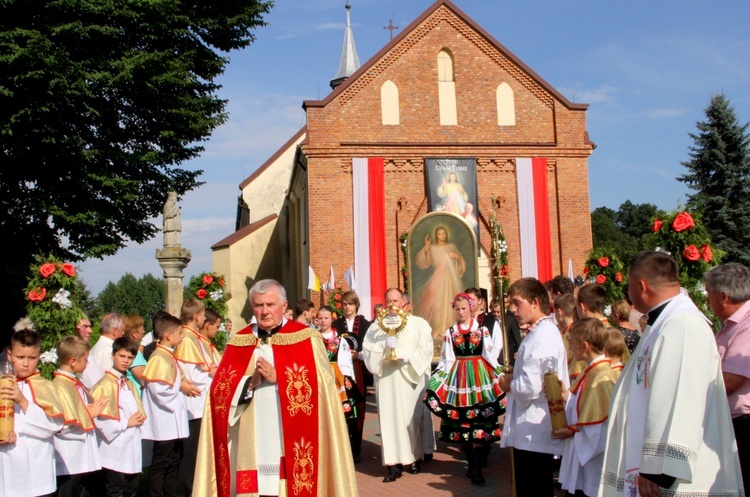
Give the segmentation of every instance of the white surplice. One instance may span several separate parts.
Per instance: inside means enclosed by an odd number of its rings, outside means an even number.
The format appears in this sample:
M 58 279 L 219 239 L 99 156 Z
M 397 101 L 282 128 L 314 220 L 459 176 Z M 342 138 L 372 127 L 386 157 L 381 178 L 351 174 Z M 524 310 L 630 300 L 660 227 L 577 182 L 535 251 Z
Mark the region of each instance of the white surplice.
M 541 369 L 540 359 L 554 356 L 557 360 L 557 376 L 569 388 L 567 364 L 567 358 L 563 342 L 558 328 L 545 316 L 526 336 L 521 343 L 512 374 L 511 389 L 507 396 L 507 405 L 501 447 L 513 447 L 523 450 L 551 454 L 562 454 L 564 447 L 564 441 L 551 438 L 552 429 L 547 400 L 543 390 L 544 375 Z
M 384 360 L 385 353 L 391 351 L 384 346 L 388 336 L 376 322 L 371 325 L 363 341 L 363 352 L 365 365 L 374 376 L 377 402 L 382 441 L 383 465 L 409 464 L 422 458 L 424 448 L 423 441 L 424 430 L 422 400 L 425 390 L 433 352 L 430 325 L 424 319 L 411 315 L 407 319 L 406 327 L 397 334 L 398 345 L 394 348 L 398 358 L 408 358 L 408 363 L 401 360 Z
M 119 385 L 119 399 L 109 399 L 109 403 L 118 400 L 119 420 L 103 417 L 98 417 L 94 420 L 99 436 L 99 446 L 101 463 L 102 467 L 125 474 L 133 474 L 140 473 L 142 469 L 141 426 L 127 427 L 128 423 L 131 417 L 138 412 L 138 406 L 133 393 L 127 385 Z M 110 370 L 117 377 L 122 375 L 115 370 Z
M 597 492 L 600 481 L 606 435 L 606 420 L 596 424 L 578 426 L 574 437 L 567 440 L 562 457 L 559 479 L 563 489 L 573 494 L 578 490 L 582 490 L 587 496 L 595 496 Z M 585 386 L 575 394 L 572 392 L 566 404 L 566 415 L 569 426 L 575 426 L 578 421 L 578 402 Z M 594 364 L 605 359 L 604 354 L 594 359 L 591 364 Z
M 637 496 L 637 474 L 665 474 L 678 479 L 666 495 L 670 497 L 687 496 L 715 496 L 730 497 L 742 495 L 742 479 L 720 362 L 714 337 L 706 319 L 688 297 L 679 294 L 669 302 L 651 327 L 646 327 L 643 337 L 625 367 L 613 393 L 602 475 L 598 496 Z
M 18 385 L 21 392 L 28 401 L 28 410 L 24 413 L 16 402 L 14 412 L 14 430 L 17 435 L 17 440 L 15 444 L 0 446 L 0 497 L 29 497 L 53 493 L 56 489 L 56 475 L 53 439 L 54 434 L 63 428 L 63 416 L 52 418 L 47 416 L 42 408 L 35 403 L 28 382 L 19 380 Z

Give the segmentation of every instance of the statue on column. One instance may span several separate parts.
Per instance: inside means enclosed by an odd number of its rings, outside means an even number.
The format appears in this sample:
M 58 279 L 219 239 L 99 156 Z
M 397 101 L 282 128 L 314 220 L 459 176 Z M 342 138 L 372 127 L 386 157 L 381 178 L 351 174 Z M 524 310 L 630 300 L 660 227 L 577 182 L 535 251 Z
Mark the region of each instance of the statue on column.
M 164 247 L 180 247 L 181 226 L 180 213 L 180 208 L 177 204 L 177 193 L 171 190 L 164 205 L 163 212 L 164 222 L 163 220 L 164 242 Z

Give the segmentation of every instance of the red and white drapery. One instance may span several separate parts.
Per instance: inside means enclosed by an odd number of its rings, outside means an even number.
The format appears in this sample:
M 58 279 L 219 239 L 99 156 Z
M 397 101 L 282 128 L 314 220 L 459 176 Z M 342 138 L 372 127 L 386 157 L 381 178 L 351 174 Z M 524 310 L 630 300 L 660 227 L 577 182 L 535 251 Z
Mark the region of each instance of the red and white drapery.
M 360 311 L 367 319 L 371 319 L 373 303 L 382 302 L 387 288 L 386 267 L 385 222 L 384 165 L 384 158 L 353 158 L 353 199 L 354 221 L 354 261 L 358 296 L 360 300 Z
M 544 282 L 552 278 L 551 239 L 547 176 L 547 158 L 516 158 L 516 167 L 517 188 L 519 207 L 519 219 L 522 273 L 522 277 L 534 277 Z

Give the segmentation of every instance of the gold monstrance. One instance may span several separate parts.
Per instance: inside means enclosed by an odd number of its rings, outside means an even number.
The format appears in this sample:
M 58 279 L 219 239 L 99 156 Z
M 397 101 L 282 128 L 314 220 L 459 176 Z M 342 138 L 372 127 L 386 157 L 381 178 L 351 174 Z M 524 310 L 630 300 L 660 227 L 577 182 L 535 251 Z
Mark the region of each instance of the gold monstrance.
M 380 328 L 385 331 L 388 336 L 394 337 L 406 326 L 408 317 L 407 313 L 402 309 L 391 304 L 388 308 L 383 308 L 379 313 L 377 317 L 377 322 Z M 386 360 L 399 360 L 396 356 L 395 349 L 390 349 L 390 353 L 382 359 Z

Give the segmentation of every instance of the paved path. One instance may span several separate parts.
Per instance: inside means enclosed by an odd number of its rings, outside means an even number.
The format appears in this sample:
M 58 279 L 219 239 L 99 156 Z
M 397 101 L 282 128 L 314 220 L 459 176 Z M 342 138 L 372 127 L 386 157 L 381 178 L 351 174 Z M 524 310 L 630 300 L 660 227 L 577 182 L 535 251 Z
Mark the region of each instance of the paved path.
M 382 483 L 386 470 L 381 464 L 380 434 L 374 394 L 367 396 L 367 411 L 362 452 L 362 461 L 355 465 L 360 497 L 380 497 L 387 495 L 402 497 L 418 496 L 423 497 L 443 495 L 481 497 L 487 496 L 500 497 L 512 497 L 510 449 L 500 449 L 499 443 L 493 444 L 488 460 L 488 465 L 483 472 L 486 482 L 484 486 L 474 485 L 465 475 L 467 466 L 460 445 L 439 442 L 432 462 L 422 464 L 422 473 L 414 475 L 405 472 L 401 478 L 392 483 Z M 433 421 L 436 431 L 439 426 L 439 419 L 433 416 Z

